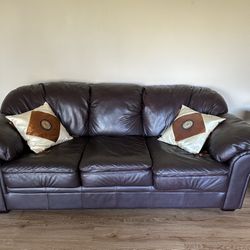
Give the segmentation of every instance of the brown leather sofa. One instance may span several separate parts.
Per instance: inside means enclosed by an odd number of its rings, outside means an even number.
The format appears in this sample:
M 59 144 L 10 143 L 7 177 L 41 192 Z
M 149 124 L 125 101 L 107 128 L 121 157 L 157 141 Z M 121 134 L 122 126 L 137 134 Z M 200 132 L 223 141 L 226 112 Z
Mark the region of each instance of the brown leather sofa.
M 158 86 L 142 86 L 130 84 L 93 84 L 61 82 L 29 85 L 18 88 L 9 93 L 2 104 L 0 119 L 0 178 L 1 183 L 0 202 L 0 211 L 4 212 L 14 209 L 58 209 L 91 208 L 205 208 L 211 207 L 232 210 L 241 208 L 250 175 L 250 126 L 245 122 L 227 113 L 227 106 L 223 98 L 212 89 L 184 85 Z M 17 132 L 8 122 L 5 116 L 24 112 L 42 105 L 46 100 L 74 139 L 54 147 L 40 154 L 35 154 L 30 151 Z M 156 140 L 166 126 L 170 125 L 182 104 L 201 112 L 226 117 L 226 121 L 219 125 L 210 136 L 204 148 L 209 154 L 195 155 Z

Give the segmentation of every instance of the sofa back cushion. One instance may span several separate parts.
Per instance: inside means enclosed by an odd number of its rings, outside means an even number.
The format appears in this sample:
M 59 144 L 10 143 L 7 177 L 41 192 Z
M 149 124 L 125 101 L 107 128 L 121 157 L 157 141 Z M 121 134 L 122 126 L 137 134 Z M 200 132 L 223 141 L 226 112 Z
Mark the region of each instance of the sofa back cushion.
M 92 84 L 91 87 L 90 114 L 89 121 L 89 135 L 108 135 L 112 136 L 129 135 L 142 135 L 142 124 L 141 113 L 142 87 L 137 85 L 127 84 Z
M 41 106 L 45 101 L 48 102 L 54 112 L 60 119 L 63 125 L 72 136 L 97 135 L 134 135 L 159 136 L 165 127 L 170 126 L 182 105 L 187 106 L 202 113 L 214 115 L 220 115 L 227 112 L 227 106 L 223 98 L 216 92 L 208 88 L 182 85 L 148 86 L 143 87 L 138 85 L 128 84 L 92 84 L 64 82 L 51 83 L 28 85 L 20 87 L 10 92 L 3 101 L 1 109 L 2 114 L 9 115 L 19 114 Z
M 20 87 L 10 92 L 3 101 L 1 109 L 1 113 L 8 115 L 13 115 L 22 113 L 31 110 L 40 106 L 46 101 L 50 106 L 63 125 L 72 136 L 82 136 L 88 134 L 88 113 L 89 91 L 89 85 L 83 83 L 61 82 L 52 83 L 28 85 Z
M 227 106 L 224 99 L 216 92 L 208 88 L 202 87 L 197 87 L 185 85 L 170 85 L 168 86 L 149 86 L 145 87 L 143 95 L 143 109 L 142 113 L 144 134 L 147 136 L 159 136 L 163 132 L 164 128 L 169 127 L 173 121 L 181 107 L 183 105 L 187 106 L 199 112 L 207 114 L 216 115 L 220 115 L 225 113 L 228 111 Z
M 89 94 L 90 90 L 88 84 L 82 83 L 56 82 L 58 83 L 50 83 L 44 84 L 45 96 L 46 101 L 47 101 L 55 113 L 60 119 L 62 123 L 69 133 L 74 136 L 81 136 L 88 135 L 88 124 Z
M 5 114 L 6 115 L 13 115 L 20 114 L 38 107 L 39 106 L 40 106 L 45 102 L 44 95 L 43 85 L 41 84 L 36 84 L 32 85 L 26 85 L 13 90 L 10 92 L 8 94 L 5 98 L 2 103 L 1 109 L 1 113 Z

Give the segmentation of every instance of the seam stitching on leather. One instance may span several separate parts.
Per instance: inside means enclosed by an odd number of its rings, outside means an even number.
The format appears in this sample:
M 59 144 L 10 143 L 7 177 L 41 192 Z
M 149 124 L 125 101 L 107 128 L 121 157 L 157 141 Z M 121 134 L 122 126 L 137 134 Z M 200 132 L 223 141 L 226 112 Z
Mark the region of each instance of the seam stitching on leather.
M 72 172 L 4 172 L 3 171 L 4 175 L 19 174 L 44 174 L 42 173 L 47 174 L 75 174 L 78 172 L 76 171 Z
M 94 172 L 85 172 L 81 171 L 81 175 L 92 175 L 107 174 L 114 174 L 121 173 L 125 175 L 125 174 L 136 173 L 149 173 L 152 171 L 149 171 L 150 169 L 146 170 L 136 170 L 132 171 L 134 170 L 126 171 L 110 171 L 100 172 L 102 171 Z
M 193 175 L 177 176 L 165 176 L 155 175 L 156 177 L 169 178 L 174 178 L 172 177 L 177 178 L 183 178 L 198 177 L 204 177 L 202 178 L 211 177 L 227 177 L 227 174 L 222 174 L 224 175 Z

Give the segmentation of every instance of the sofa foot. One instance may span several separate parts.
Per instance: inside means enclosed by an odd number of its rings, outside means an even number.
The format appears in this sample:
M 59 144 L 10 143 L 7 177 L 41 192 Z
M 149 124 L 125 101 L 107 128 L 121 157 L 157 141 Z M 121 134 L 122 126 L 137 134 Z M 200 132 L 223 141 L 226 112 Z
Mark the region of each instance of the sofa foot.
M 237 209 L 227 209 L 221 208 L 222 211 L 227 212 L 232 212 L 236 210 Z
M 3 213 L 7 213 L 11 210 L 0 210 L 0 214 Z

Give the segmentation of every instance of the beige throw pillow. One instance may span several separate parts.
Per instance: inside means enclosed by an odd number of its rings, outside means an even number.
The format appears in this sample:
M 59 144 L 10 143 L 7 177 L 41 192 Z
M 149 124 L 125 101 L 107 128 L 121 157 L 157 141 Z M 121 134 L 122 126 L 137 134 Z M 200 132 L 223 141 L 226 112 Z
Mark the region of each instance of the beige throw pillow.
M 199 153 L 207 139 L 209 135 L 219 124 L 225 120 L 225 118 L 221 118 L 216 116 L 200 113 L 187 107 L 183 105 L 178 115 L 174 121 L 171 126 L 166 129 L 158 140 L 172 145 L 175 145 L 189 152 L 194 154 Z
M 41 152 L 50 147 L 72 139 L 73 139 L 68 133 L 64 127 L 54 113 L 46 101 L 43 105 L 35 109 L 18 115 L 6 116 L 6 118 L 10 120 L 27 143 L 31 150 L 37 153 Z

